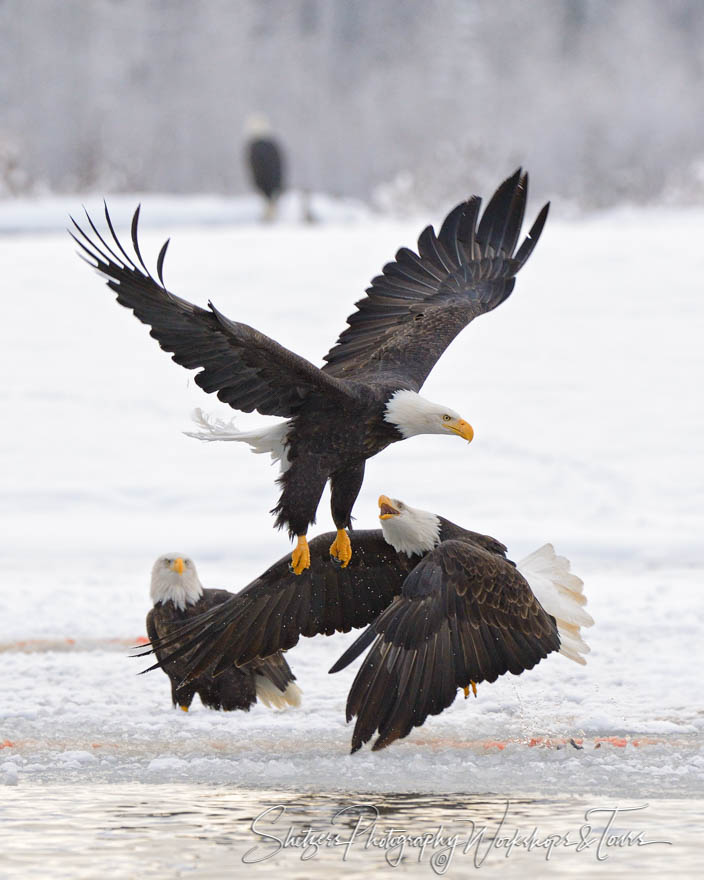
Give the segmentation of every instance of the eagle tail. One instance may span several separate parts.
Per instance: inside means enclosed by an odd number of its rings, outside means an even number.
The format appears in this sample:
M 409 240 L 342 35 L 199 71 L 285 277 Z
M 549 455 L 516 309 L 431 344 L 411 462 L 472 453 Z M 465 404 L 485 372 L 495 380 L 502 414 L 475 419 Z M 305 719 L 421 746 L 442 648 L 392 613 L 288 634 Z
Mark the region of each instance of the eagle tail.
M 583 581 L 571 572 L 569 560 L 565 557 L 557 555 L 552 544 L 545 544 L 518 563 L 518 569 L 525 578 L 544 609 L 555 618 L 561 643 L 560 653 L 583 666 L 587 662 L 582 655 L 589 653 L 590 649 L 582 637 L 580 628 L 592 626 L 594 621 L 590 614 L 583 608 L 587 601 L 583 591 Z
M 257 698 L 265 705 L 270 708 L 282 709 L 288 706 L 298 707 L 301 702 L 301 690 L 295 683 L 295 676 L 282 653 L 278 652 L 265 658 L 256 658 L 244 666 L 254 672 L 254 680 Z
M 274 684 L 268 676 L 257 673 L 255 676 L 255 687 L 258 700 L 269 708 L 283 709 L 289 706 L 296 707 L 300 705 L 302 693 L 300 689 L 294 681 L 289 682 L 283 692 Z
M 289 464 L 286 444 L 289 427 L 288 421 L 279 423 L 271 427 L 248 431 L 238 431 L 235 427 L 235 419 L 226 421 L 207 414 L 201 408 L 195 408 L 192 414 L 192 418 L 200 431 L 184 432 L 187 436 L 207 442 L 218 441 L 227 441 L 244 442 L 248 444 L 253 452 L 257 454 L 270 453 L 273 462 L 279 462 L 283 472 Z

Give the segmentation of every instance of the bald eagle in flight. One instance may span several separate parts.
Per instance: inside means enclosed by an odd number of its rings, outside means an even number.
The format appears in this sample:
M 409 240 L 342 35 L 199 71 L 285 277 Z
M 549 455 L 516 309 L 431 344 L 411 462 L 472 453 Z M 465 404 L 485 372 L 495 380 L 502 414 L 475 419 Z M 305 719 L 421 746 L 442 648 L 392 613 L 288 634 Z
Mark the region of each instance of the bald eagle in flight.
M 505 673 L 521 674 L 555 651 L 582 665 L 589 650 L 579 630 L 594 623 L 584 608 L 583 581 L 570 572 L 570 564 L 547 543 L 516 565 L 506 557 L 506 547 L 494 538 L 467 530 L 444 518 L 382 495 L 379 500 L 381 529 L 355 532 L 357 550 L 346 570 L 325 565 L 329 533 L 311 540 L 311 566 L 298 579 L 290 573 L 284 557 L 229 601 L 187 625 L 174 640 L 160 640 L 138 656 L 157 651 L 157 657 L 177 657 L 190 671 L 185 681 L 206 671 L 217 676 L 221 670 L 293 647 L 301 637 L 367 628 L 329 671 L 338 672 L 369 648 L 347 698 L 347 721 L 357 718 L 352 739 L 353 753 L 378 732 L 374 749 L 383 748 L 448 707 L 462 688 L 466 695 L 480 682 L 492 682 Z
M 177 659 L 164 662 L 163 668 L 171 680 L 172 704 L 187 712 L 196 692 L 206 707 L 228 711 L 240 709 L 247 711 L 259 698 L 265 705 L 281 708 L 287 705 L 296 706 L 300 704 L 300 690 L 295 683 L 295 677 L 282 654 L 277 652 L 264 659 L 257 659 L 240 667 L 231 666 L 215 678 L 211 675 L 201 674 L 185 684 L 180 684 L 189 672 L 183 661 Z M 170 638 L 188 622 L 232 598 L 233 594 L 225 590 L 203 589 L 194 562 L 183 554 L 172 553 L 160 556 L 153 565 L 150 592 L 154 606 L 148 613 L 146 620 L 147 633 L 151 641 Z
M 348 535 L 352 509 L 363 482 L 366 460 L 392 443 L 422 433 L 473 439 L 473 428 L 450 407 L 429 401 L 418 393 L 433 366 L 458 333 L 476 317 L 499 306 L 513 291 L 515 276 L 535 248 L 550 206 L 544 205 L 526 238 L 516 251 L 525 210 L 529 178 L 519 170 L 500 185 L 479 219 L 481 200 L 475 196 L 453 208 L 437 234 L 428 226 L 418 239 L 418 254 L 404 247 L 372 282 L 321 369 L 249 326 L 227 319 L 211 302 L 206 310 L 168 292 L 162 279 L 167 240 L 157 258 L 157 279 L 150 274 L 139 251 L 138 234 L 139 207 L 131 223 L 134 253 L 130 256 L 117 239 L 106 206 L 105 217 L 113 241 L 110 245 L 88 216 L 92 237 L 73 221 L 78 235 L 73 237 L 88 256 L 88 263 L 105 275 L 119 302 L 152 328 L 150 333 L 175 362 L 189 369 L 200 369 L 195 383 L 236 409 L 281 417 L 286 420 L 266 430 L 230 434 L 227 439 L 246 441 L 257 452 L 270 452 L 281 464 L 281 495 L 274 510 L 277 528 L 286 527 L 290 537 L 298 539 L 290 560 L 297 575 L 311 564 L 306 536 L 328 479 L 331 485 L 331 509 L 337 532 L 328 551 L 345 567 L 353 556 Z

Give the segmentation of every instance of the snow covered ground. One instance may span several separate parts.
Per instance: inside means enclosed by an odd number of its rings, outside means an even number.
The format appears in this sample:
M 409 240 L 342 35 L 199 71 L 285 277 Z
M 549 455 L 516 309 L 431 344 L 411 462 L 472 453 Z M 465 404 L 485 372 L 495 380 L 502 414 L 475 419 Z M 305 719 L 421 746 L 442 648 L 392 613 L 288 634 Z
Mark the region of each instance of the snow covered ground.
M 704 709 L 702 702 L 704 551 L 704 419 L 701 406 L 704 251 L 700 246 L 704 212 L 626 211 L 570 222 L 551 219 L 509 302 L 464 330 L 430 376 L 424 394 L 459 411 L 476 429 L 472 445 L 437 437 L 414 438 L 371 459 L 355 511 L 359 527 L 375 527 L 377 495 L 384 492 L 501 539 L 516 559 L 549 540 L 583 578 L 595 625 L 586 635 L 593 649 L 585 668 L 553 656 L 530 672 L 485 686 L 383 753 L 350 755 L 343 705 L 354 669 L 330 677 L 326 671 L 352 636 L 304 640 L 287 655 L 305 695 L 300 710 L 219 714 L 195 705 L 188 715 L 172 710 L 164 674 L 135 675 L 146 663 L 128 658 L 126 646 L 144 634 L 150 565 L 158 554 L 176 549 L 195 558 L 204 584 L 238 589 L 290 548 L 267 514 L 277 498 L 269 461 L 230 444 L 201 444 L 184 436 L 194 405 L 229 418 L 231 411 L 196 388 L 192 375 L 174 364 L 75 253 L 66 233 L 54 230 L 59 210 L 3 205 L 0 226 L 17 234 L 0 237 L 4 310 L 0 330 L 3 490 L 0 500 L 0 646 L 4 695 L 0 709 L 0 781 L 14 782 L 228 782 L 252 787 L 352 791 L 606 794 L 623 797 L 704 796 Z M 255 225 L 237 206 L 189 213 L 189 202 L 143 199 L 143 253 L 154 258 L 163 239 L 174 232 L 164 274 L 171 290 L 204 305 L 209 297 L 228 315 L 250 324 L 318 363 L 369 281 L 402 243 L 412 246 L 427 218 L 401 222 L 350 212 L 323 214 L 318 225 Z M 326 497 L 319 510 L 319 530 L 331 528 Z M 128 204 L 119 202 L 119 227 L 127 232 Z M 568 737 L 582 738 L 584 748 L 558 747 Z M 238 417 L 241 427 L 266 421 L 256 415 Z

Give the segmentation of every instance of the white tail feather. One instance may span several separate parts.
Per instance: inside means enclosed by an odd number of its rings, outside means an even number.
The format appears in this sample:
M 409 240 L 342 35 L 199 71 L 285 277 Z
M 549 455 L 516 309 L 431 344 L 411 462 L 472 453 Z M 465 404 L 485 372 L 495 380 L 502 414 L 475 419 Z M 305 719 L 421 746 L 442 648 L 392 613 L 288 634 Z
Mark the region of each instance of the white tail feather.
M 205 413 L 199 407 L 192 412 L 192 419 L 202 430 L 193 432 L 184 432 L 187 436 L 207 442 L 220 441 L 246 442 L 255 454 L 270 453 L 273 462 L 279 462 L 282 473 L 288 468 L 289 464 L 286 441 L 290 425 L 288 421 L 279 423 L 271 427 L 245 432 L 236 430 L 234 419 L 227 421 Z
M 518 569 L 525 578 L 544 609 L 555 618 L 561 642 L 560 653 L 572 660 L 583 665 L 587 662 L 582 655 L 587 653 L 591 650 L 581 636 L 580 627 L 588 627 L 593 625 L 594 621 L 590 614 L 583 608 L 587 600 L 583 593 L 583 581 L 571 572 L 569 560 L 556 554 L 552 544 L 546 544 L 523 559 L 518 565 Z
M 267 677 L 256 673 L 255 678 L 255 686 L 257 698 L 265 705 L 269 708 L 283 709 L 289 706 L 296 707 L 300 705 L 302 693 L 300 689 L 294 682 L 290 682 L 284 692 L 281 692 L 275 684 Z

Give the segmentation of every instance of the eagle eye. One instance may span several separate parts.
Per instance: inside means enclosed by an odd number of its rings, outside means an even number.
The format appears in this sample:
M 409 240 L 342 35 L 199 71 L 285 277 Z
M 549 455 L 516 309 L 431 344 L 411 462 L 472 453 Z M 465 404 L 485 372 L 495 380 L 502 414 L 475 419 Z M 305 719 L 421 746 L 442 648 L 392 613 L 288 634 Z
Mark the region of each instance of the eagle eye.
M 446 422 L 451 420 L 451 416 L 447 414 L 446 414 L 442 417 L 444 422 L 445 420 Z

